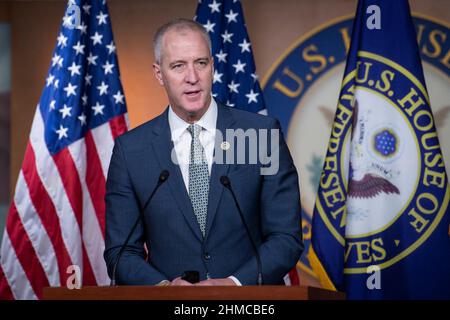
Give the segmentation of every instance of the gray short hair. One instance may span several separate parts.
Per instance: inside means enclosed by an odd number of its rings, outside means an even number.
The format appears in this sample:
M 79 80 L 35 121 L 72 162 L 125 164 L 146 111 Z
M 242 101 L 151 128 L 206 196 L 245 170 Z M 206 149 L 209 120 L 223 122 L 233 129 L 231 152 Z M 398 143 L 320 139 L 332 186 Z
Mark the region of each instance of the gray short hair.
M 154 54 L 156 63 L 160 64 L 162 55 L 162 40 L 165 34 L 169 31 L 173 29 L 177 31 L 187 30 L 196 31 L 200 33 L 204 38 L 209 48 L 210 53 L 212 53 L 212 47 L 211 40 L 207 31 L 203 25 L 193 20 L 182 18 L 178 18 L 167 23 L 161 26 L 156 32 L 154 36 L 153 41 Z

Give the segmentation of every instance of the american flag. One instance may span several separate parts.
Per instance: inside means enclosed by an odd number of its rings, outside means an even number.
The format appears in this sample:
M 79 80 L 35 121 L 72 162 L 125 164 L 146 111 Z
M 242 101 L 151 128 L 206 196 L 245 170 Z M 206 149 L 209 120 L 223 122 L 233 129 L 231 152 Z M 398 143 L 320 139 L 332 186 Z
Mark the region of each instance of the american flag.
M 1 245 L 0 299 L 41 299 L 43 287 L 74 285 L 78 269 L 81 274 L 81 285 L 106 285 L 109 281 L 103 257 L 104 245 L 105 211 L 104 198 L 106 177 L 115 137 L 127 131 L 127 113 L 112 33 L 110 17 L 105 1 L 95 0 L 70 0 L 68 5 L 58 37 L 44 89 L 35 114 L 24 159 L 7 219 L 5 231 Z
M 215 69 L 214 74 L 212 92 L 216 100 L 229 106 L 254 112 L 260 112 L 265 109 L 264 100 L 256 72 L 250 40 L 246 28 L 242 7 L 239 0 L 200 0 L 197 8 L 195 20 L 203 25 L 208 32 L 211 38 Z
M 257 112 L 263 114 L 267 114 L 263 97 L 257 75 L 250 40 L 246 28 L 242 7 L 239 0 L 199 0 L 196 13 L 195 20 L 204 26 L 211 38 L 215 69 L 213 79 L 212 93 L 216 100 L 226 105 L 253 112 Z M 299 285 L 298 273 L 294 267 L 285 278 L 285 283 L 289 285 Z

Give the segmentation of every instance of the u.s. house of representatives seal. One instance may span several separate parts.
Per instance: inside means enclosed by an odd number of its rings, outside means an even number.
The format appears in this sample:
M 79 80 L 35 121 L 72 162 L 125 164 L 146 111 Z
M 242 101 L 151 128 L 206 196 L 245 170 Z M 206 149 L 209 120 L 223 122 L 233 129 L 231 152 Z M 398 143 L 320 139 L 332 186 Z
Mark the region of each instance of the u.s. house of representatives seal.
M 444 199 L 434 199 L 433 191 L 418 189 L 419 181 L 426 173 L 431 174 L 444 162 L 432 155 L 425 155 L 436 141 L 420 137 L 431 134 L 426 114 L 415 114 L 411 109 L 411 116 L 400 109 L 407 107 L 409 98 L 414 99 L 414 91 L 421 97 L 425 90 L 411 74 L 395 62 L 369 53 L 362 53 L 366 55 L 360 58 L 368 65 L 367 80 L 361 79 L 355 101 L 359 115 L 353 135 L 346 125 L 344 144 L 352 147 L 352 159 L 339 159 L 339 164 L 352 163 L 341 170 L 354 188 L 348 199 L 346 235 L 347 239 L 347 273 L 366 272 L 366 266 L 375 263 L 383 268 L 393 264 L 420 246 L 438 222 L 443 211 L 439 203 Z M 262 82 L 263 89 L 269 115 L 279 119 L 300 175 L 303 217 L 302 226 L 306 248 L 298 266 L 305 272 L 314 276 L 307 258 L 311 233 L 312 214 L 338 100 L 351 37 L 352 17 L 348 16 L 333 20 L 311 31 L 297 40 L 284 52 L 267 73 Z M 450 79 L 450 28 L 448 24 L 419 14 L 413 14 L 423 63 L 428 92 L 442 151 L 447 162 L 447 172 L 450 172 Z M 396 228 L 403 219 L 409 219 L 411 228 L 401 232 L 410 232 L 413 236 L 408 243 L 403 242 Z M 384 215 L 375 215 L 373 209 L 382 197 L 389 197 L 391 205 Z M 391 77 L 410 86 L 403 92 L 396 92 L 390 87 Z M 363 252 L 368 245 L 372 248 L 371 262 Z M 391 121 L 374 121 L 382 114 L 389 115 Z M 398 165 L 405 156 L 410 160 L 407 167 Z M 378 188 L 371 189 L 364 188 L 369 182 Z M 415 138 L 414 131 L 419 132 L 419 139 Z M 429 213 L 417 215 L 418 211 Z M 367 244 L 365 237 L 371 242 Z

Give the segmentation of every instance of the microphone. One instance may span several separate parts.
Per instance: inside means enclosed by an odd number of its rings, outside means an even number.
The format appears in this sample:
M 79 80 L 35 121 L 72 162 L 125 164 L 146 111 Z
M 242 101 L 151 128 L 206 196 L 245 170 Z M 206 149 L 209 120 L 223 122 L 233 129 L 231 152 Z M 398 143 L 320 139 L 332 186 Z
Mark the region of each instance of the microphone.
M 246 230 L 247 234 L 249 238 L 256 258 L 257 264 L 258 274 L 257 283 L 260 287 L 263 284 L 262 269 L 261 259 L 255 243 L 252 237 L 248 226 L 245 220 L 238 202 L 236 198 L 235 194 L 231 186 L 231 182 L 229 178 L 226 176 L 221 176 L 220 181 L 224 187 L 228 189 L 231 193 L 234 201 L 239 213 L 242 222 Z
M 182 275 L 181 279 L 191 283 L 194 284 L 199 282 L 200 280 L 199 272 L 197 271 L 184 271 L 183 275 Z
M 147 207 L 156 192 L 163 183 L 166 182 L 169 176 L 169 172 L 166 170 L 164 170 L 160 173 L 157 184 L 153 190 L 151 194 L 145 203 L 142 210 L 140 210 L 139 214 L 125 241 L 121 247 L 118 254 L 115 262 L 113 268 L 112 276 L 110 284 L 110 286 L 115 286 L 116 284 L 116 271 L 118 263 L 128 243 L 140 220 L 143 219 L 143 213 Z
M 163 170 L 160 174 L 158 180 L 158 182 L 154 189 L 152 193 L 149 197 L 145 203 L 141 212 L 143 212 L 145 211 L 153 196 L 156 192 L 159 187 L 165 182 L 166 182 L 169 176 L 169 171 L 165 170 Z

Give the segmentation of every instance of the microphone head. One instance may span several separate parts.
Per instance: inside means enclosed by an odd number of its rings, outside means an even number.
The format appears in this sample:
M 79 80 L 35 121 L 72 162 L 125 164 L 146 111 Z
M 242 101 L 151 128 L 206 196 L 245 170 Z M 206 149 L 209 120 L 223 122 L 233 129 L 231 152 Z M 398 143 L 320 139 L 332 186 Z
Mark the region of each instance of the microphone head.
M 184 271 L 183 275 L 182 275 L 181 279 L 191 283 L 194 284 L 199 282 L 200 280 L 199 272 L 197 271 Z
M 220 179 L 220 181 L 224 187 L 229 188 L 231 183 L 230 182 L 229 178 L 226 176 L 221 176 Z
M 165 170 L 163 170 L 160 175 L 159 177 L 159 181 L 161 182 L 165 182 L 168 179 L 169 175 L 169 171 Z

